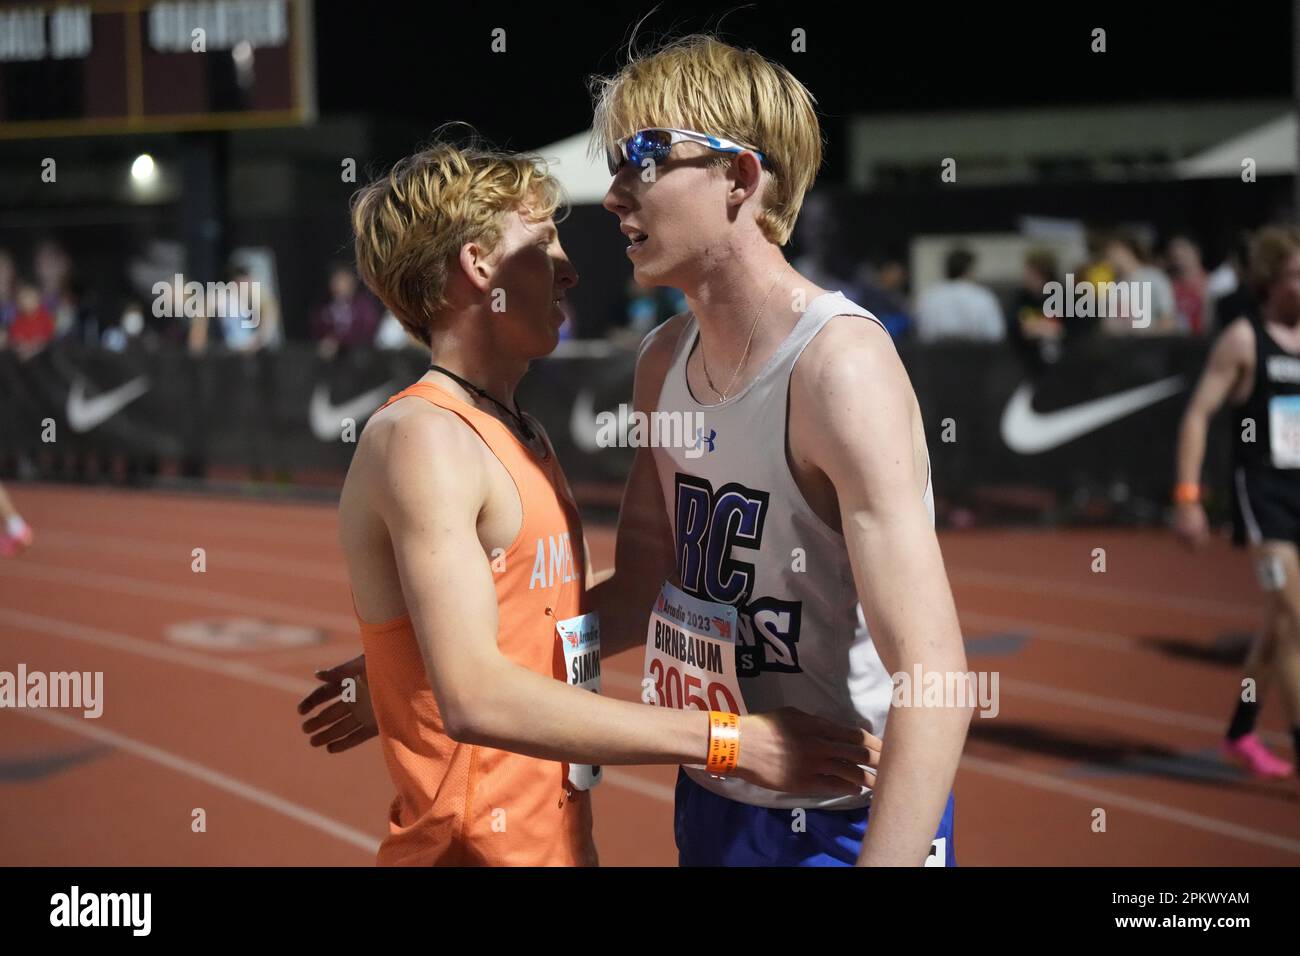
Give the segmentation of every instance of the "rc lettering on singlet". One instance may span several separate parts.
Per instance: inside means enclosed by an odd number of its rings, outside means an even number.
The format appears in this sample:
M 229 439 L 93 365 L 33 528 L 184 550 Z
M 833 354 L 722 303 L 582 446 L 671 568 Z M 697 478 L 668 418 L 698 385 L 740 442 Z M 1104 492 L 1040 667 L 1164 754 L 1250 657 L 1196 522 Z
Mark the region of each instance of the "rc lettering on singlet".
M 735 666 L 736 609 L 730 605 L 703 601 L 685 593 L 665 581 L 651 613 L 648 624 L 644 676 L 653 683 L 656 705 L 679 709 L 693 708 L 703 711 L 714 710 L 738 714 L 746 714 Z
M 556 627 L 564 655 L 566 679 L 568 684 L 600 694 L 600 641 L 598 617 L 594 612 L 582 615 L 558 621 Z M 600 766 L 570 764 L 568 778 L 570 784 L 577 790 L 589 790 L 602 780 Z
M 1300 468 L 1300 395 L 1273 396 L 1269 402 L 1269 422 L 1270 452 L 1272 463 L 1276 468 Z
M 704 601 L 721 603 L 738 609 L 735 650 L 737 675 L 743 678 L 767 672 L 801 673 L 798 655 L 802 603 L 769 596 L 755 596 L 757 572 L 754 564 L 740 559 L 734 552 L 758 551 L 762 543 L 764 525 L 770 502 L 770 493 L 730 482 L 715 490 L 707 479 L 678 472 L 675 479 L 675 541 L 677 574 L 683 591 Z

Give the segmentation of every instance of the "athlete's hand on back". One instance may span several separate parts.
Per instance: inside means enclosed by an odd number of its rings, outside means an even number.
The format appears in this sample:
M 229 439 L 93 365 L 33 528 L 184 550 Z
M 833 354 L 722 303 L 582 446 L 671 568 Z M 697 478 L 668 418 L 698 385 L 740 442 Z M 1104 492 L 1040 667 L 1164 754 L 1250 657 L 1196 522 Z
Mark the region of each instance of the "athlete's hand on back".
M 378 735 L 378 730 L 372 707 L 366 676 L 364 654 L 328 669 L 317 671 L 315 675 L 323 683 L 299 703 L 298 710 L 300 716 L 329 701 L 333 703 L 303 723 L 302 728 L 304 733 L 312 734 L 310 742 L 313 747 L 325 746 L 330 753 L 338 753 L 356 746 Z M 354 683 L 345 687 L 344 681 L 351 679 Z
M 1204 508 L 1200 502 L 1189 502 L 1177 504 L 1174 520 L 1174 528 L 1179 538 L 1190 548 L 1204 547 L 1209 542 L 1210 530 Z
M 882 741 L 861 728 L 845 726 L 787 707 L 779 710 L 740 717 L 740 754 L 735 775 L 751 783 L 776 791 L 814 795 L 857 795 L 865 787 L 874 787 L 876 774 L 861 767 L 878 767 Z

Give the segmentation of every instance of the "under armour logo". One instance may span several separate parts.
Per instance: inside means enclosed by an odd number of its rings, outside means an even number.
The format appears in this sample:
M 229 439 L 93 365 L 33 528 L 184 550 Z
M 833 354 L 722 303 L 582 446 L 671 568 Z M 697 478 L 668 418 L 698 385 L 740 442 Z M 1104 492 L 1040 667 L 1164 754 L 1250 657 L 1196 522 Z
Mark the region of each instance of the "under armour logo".
M 705 437 L 702 428 L 696 430 L 696 442 L 688 447 L 693 450 L 701 447 L 702 443 L 707 443 L 708 447 L 707 449 L 711 454 L 715 449 L 716 429 L 710 429 L 708 436 Z

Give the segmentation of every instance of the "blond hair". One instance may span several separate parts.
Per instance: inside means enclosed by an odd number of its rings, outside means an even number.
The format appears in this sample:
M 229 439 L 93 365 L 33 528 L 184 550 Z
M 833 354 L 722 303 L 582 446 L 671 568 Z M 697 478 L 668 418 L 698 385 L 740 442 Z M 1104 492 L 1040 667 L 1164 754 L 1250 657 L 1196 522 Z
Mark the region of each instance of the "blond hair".
M 1289 226 L 1264 226 L 1253 236 L 1250 245 L 1248 270 L 1252 290 L 1259 302 L 1265 302 L 1272 286 L 1285 271 L 1286 263 L 1295 252 L 1300 251 L 1300 229 Z
M 593 77 L 590 83 L 594 103 L 593 150 L 613 151 L 618 140 L 640 129 L 657 126 L 677 127 L 726 138 L 761 151 L 770 165 L 770 180 L 763 194 L 757 221 L 767 239 L 781 246 L 789 240 L 804 199 L 822 162 L 822 136 L 812 95 L 786 68 L 765 58 L 754 50 L 736 48 L 709 35 L 697 34 L 678 39 L 645 56 L 630 51 L 628 63 L 613 77 Z M 732 156 L 717 152 L 716 165 L 727 165 Z
M 464 243 L 475 242 L 491 250 L 501 238 L 505 214 L 521 210 L 536 221 L 552 216 L 565 205 L 562 189 L 539 156 L 495 151 L 475 139 L 465 147 L 437 139 L 420 151 L 397 162 L 386 175 L 357 191 L 352 198 L 351 213 L 358 273 L 412 336 L 429 346 L 432 326 L 447 304 L 446 287 L 450 268 Z

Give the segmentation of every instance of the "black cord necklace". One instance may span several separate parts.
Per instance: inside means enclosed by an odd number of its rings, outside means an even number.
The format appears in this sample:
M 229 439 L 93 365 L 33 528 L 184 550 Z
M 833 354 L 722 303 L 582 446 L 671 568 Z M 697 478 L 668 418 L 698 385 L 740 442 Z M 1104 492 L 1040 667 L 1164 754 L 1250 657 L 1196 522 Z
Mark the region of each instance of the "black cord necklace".
M 511 417 L 517 424 L 521 432 L 529 442 L 536 438 L 535 432 L 524 418 L 516 397 L 514 411 L 491 395 L 485 390 L 450 371 L 436 364 L 430 364 L 430 370 L 440 372 L 455 381 L 466 389 L 491 402 Z

